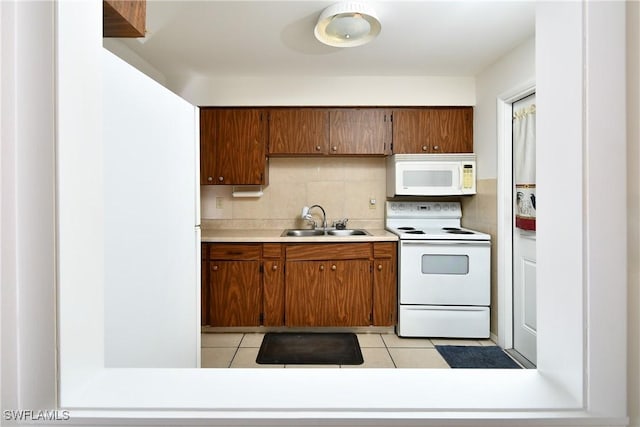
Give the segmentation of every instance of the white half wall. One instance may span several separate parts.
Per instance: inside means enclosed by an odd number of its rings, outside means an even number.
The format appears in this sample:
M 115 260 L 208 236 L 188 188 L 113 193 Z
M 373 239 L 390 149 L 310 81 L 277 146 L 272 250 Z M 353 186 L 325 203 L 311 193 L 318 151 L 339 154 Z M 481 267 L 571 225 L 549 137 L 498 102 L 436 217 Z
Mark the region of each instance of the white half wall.
M 56 319 L 55 294 L 56 290 L 55 227 L 55 112 L 53 108 L 55 92 L 54 65 L 54 2 L 0 2 L 1 36 L 0 79 L 1 179 L 0 267 L 1 275 L 1 334 L 2 364 L 0 369 L 2 382 L 1 408 L 5 410 L 24 408 L 56 408 Z M 4 413 L 1 423 L 6 419 Z

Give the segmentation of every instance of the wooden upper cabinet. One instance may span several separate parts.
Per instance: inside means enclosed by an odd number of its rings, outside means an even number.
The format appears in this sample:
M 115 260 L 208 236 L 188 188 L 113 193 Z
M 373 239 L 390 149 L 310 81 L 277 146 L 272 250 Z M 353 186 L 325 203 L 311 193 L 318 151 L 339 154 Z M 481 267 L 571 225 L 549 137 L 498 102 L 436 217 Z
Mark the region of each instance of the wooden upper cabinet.
M 283 108 L 269 110 L 269 155 L 321 155 L 328 153 L 329 139 L 329 111 L 325 109 L 303 108 Z
M 145 37 L 146 27 L 146 0 L 103 0 L 103 37 L 111 37 L 132 38 Z
M 393 111 L 393 154 L 416 153 L 473 153 L 473 107 L 429 107 L 427 108 L 409 108 L 397 109 Z
M 244 185 L 266 185 L 268 180 L 266 153 L 267 121 L 265 111 L 261 109 L 243 108 L 212 108 L 202 107 L 200 111 L 200 132 L 201 184 Z
M 331 109 L 330 114 L 330 143 L 329 154 L 336 155 L 385 155 L 391 153 L 392 131 L 391 110 L 372 108 L 345 108 L 343 109 Z

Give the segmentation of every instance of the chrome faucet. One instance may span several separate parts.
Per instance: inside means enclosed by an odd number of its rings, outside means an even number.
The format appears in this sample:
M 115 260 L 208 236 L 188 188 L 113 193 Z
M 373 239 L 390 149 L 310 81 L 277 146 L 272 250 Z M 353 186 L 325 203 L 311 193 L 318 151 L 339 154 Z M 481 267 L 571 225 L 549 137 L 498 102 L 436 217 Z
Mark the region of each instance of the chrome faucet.
M 318 226 L 317 225 L 311 214 L 311 210 L 314 208 L 319 208 L 322 212 L 323 218 L 322 227 L 323 231 L 327 229 L 326 213 L 324 209 L 319 205 L 315 204 L 310 207 L 304 206 L 302 210 L 301 217 L 305 220 L 311 223 L 314 229 Z

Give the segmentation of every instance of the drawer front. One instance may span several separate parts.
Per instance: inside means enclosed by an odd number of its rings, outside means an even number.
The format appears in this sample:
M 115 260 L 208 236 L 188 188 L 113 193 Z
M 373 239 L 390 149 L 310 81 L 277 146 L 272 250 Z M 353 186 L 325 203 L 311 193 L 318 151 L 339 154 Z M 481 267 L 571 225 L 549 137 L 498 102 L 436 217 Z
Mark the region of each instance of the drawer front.
M 261 256 L 262 244 L 216 244 L 214 243 L 209 245 L 209 260 L 259 260 Z
M 281 258 L 282 256 L 282 245 L 278 243 L 265 243 L 263 246 L 263 258 Z
M 396 256 L 396 242 L 374 242 L 373 245 L 374 258 L 392 258 Z
M 352 259 L 367 259 L 371 258 L 372 252 L 372 245 L 369 243 L 329 243 L 325 244 L 310 244 L 288 245 L 286 248 L 286 260 L 329 260 Z

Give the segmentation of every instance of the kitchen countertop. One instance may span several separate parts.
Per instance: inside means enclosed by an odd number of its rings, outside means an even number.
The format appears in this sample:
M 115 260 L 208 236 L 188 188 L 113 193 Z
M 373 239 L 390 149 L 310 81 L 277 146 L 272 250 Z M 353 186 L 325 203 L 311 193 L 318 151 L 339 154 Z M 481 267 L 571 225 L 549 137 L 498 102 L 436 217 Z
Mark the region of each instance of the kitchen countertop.
M 283 229 L 202 229 L 201 242 L 240 243 L 257 242 L 305 243 L 350 242 L 398 241 L 398 237 L 394 234 L 383 229 L 365 229 L 371 235 L 345 236 L 328 236 L 282 237 Z

